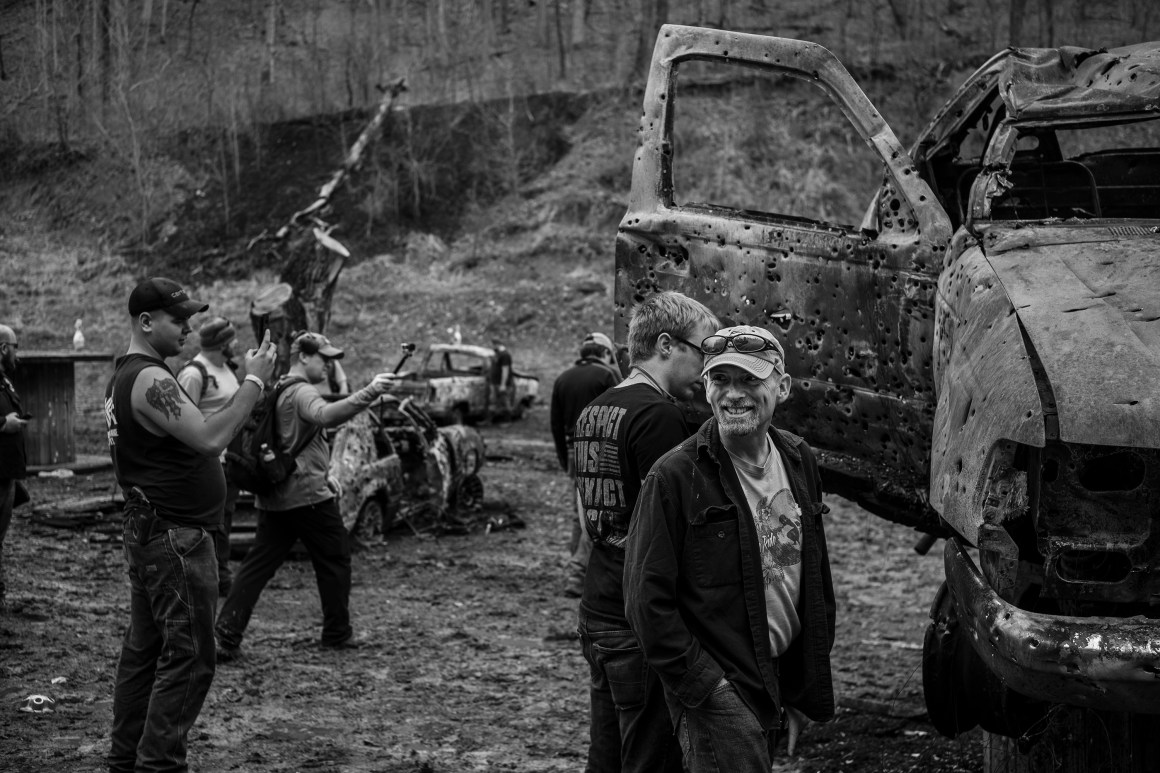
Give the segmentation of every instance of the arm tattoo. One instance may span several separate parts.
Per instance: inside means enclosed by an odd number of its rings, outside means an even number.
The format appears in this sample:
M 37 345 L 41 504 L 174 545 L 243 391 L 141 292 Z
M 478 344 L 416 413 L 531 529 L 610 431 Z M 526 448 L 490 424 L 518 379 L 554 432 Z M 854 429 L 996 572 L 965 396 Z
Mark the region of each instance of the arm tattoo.
M 173 379 L 155 379 L 153 385 L 147 388 L 146 395 L 147 402 L 151 407 L 160 412 L 168 419 L 175 419 L 180 417 L 182 400 L 181 391 Z

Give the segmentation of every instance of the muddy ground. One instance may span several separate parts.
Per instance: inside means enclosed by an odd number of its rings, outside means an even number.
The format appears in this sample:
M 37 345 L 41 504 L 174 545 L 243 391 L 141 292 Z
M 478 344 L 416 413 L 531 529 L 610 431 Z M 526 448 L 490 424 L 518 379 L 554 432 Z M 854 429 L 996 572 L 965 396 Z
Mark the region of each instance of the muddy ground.
M 415 534 L 405 528 L 355 556 L 352 613 L 364 648 L 335 654 L 317 648 L 320 615 L 311 566 L 301 559 L 285 564 L 262 597 L 245 641 L 246 659 L 219 668 L 207 702 L 190 736 L 190 765 L 195 771 L 336 771 L 582 771 L 587 737 L 586 669 L 574 633 L 577 601 L 562 595 L 570 512 L 566 477 L 557 468 L 542 406 L 521 423 L 480 428 L 488 442 L 485 505 L 516 512 L 527 527 L 486 531 L 484 512 L 468 534 Z M 102 771 L 110 724 L 112 682 L 129 601 L 116 527 L 90 518 L 78 529 L 36 522 L 26 506 L 18 513 L 5 545 L 10 598 L 0 621 L 0 771 Z M 912 551 L 917 535 L 831 497 L 828 529 L 839 608 L 837 645 L 833 654 L 841 706 L 835 722 L 810 727 L 795 757 L 778 759 L 777 771 L 981 771 L 978 733 L 952 741 L 939 737 L 925 717 L 921 696 L 920 654 L 927 609 L 941 577 L 941 544 L 922 558 Z M 111 474 L 106 472 L 29 481 L 38 502 L 111 491 Z M 37 693 L 55 698 L 55 713 L 20 712 L 26 696 Z

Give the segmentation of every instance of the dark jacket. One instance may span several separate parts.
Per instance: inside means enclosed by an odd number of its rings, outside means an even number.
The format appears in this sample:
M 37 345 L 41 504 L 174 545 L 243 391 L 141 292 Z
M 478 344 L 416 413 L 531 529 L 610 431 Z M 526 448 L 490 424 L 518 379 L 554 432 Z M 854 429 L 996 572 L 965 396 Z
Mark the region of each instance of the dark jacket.
M 783 655 L 775 660 L 770 648 L 760 554 L 754 522 L 734 466 L 721 441 L 716 419 L 709 419 L 695 435 L 658 460 L 646 479 L 633 515 L 628 536 L 624 582 L 627 616 L 648 660 L 669 693 L 675 722 L 681 707 L 698 707 L 725 675 L 765 728 L 776 727 L 782 703 L 791 705 L 816 721 L 830 720 L 835 712 L 829 653 L 834 641 L 836 607 L 821 516 L 824 511 L 816 463 L 809 446 L 798 436 L 771 428 L 773 443 L 785 466 L 791 491 L 802 512 L 801 632 Z
M 612 367 L 597 359 L 582 358 L 559 376 L 553 386 L 550 407 L 550 425 L 561 469 L 568 470 L 570 455 L 570 446 L 578 417 L 585 407 L 594 399 L 621 381 L 620 377 Z
M 26 453 L 24 431 L 15 433 L 0 433 L 0 479 L 23 479 L 26 475 Z M 13 412 L 20 414 L 24 412 L 19 398 L 12 383 L 4 373 L 0 371 L 0 417 L 4 417 Z

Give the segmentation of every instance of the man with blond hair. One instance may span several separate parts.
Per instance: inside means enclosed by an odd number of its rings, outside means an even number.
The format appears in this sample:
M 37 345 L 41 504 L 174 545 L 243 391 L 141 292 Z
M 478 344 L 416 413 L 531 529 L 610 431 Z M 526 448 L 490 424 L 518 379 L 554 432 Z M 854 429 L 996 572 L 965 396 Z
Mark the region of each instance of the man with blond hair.
M 634 309 L 627 333 L 631 367 L 626 379 L 587 404 L 576 422 L 572 450 L 584 524 L 593 543 L 580 604 L 579 629 L 583 651 L 590 668 L 591 723 L 587 773 L 620 772 L 660 773 L 682 769 L 679 750 L 666 709 L 660 683 L 644 663 L 642 651 L 625 618 L 623 589 L 624 547 L 640 484 L 657 458 L 691 434 L 681 403 L 691 401 L 699 390 L 702 358 L 699 342 L 719 326 L 716 317 L 702 303 L 676 292 L 659 292 L 646 299 Z

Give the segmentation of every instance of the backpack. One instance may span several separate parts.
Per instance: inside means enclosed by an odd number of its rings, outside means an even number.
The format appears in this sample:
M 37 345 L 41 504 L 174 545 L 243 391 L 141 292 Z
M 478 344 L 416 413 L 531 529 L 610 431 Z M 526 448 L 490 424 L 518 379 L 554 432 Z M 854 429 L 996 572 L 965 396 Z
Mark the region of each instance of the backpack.
M 225 473 L 228 479 L 243 489 L 258 495 L 269 494 L 295 471 L 297 455 L 315 435 L 311 433 L 302 439 L 297 448 L 287 451 L 283 446 L 279 431 L 276 407 L 280 395 L 289 385 L 305 381 L 304 379 L 283 377 L 264 391 L 237 435 L 232 439 L 225 452 Z

